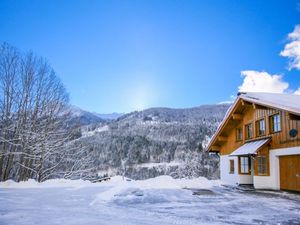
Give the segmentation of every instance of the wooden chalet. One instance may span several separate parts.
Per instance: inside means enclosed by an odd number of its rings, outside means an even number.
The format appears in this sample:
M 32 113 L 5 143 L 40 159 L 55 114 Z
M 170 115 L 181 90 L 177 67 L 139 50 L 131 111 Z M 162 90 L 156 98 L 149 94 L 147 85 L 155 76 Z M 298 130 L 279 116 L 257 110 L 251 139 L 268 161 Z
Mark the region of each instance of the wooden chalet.
M 226 114 L 225 117 L 212 138 L 208 146 L 208 151 L 220 154 L 220 169 L 221 181 L 225 184 L 233 185 L 248 184 L 253 184 L 256 189 L 267 189 L 300 191 L 300 95 L 265 93 L 253 93 L 239 93 L 235 101 Z

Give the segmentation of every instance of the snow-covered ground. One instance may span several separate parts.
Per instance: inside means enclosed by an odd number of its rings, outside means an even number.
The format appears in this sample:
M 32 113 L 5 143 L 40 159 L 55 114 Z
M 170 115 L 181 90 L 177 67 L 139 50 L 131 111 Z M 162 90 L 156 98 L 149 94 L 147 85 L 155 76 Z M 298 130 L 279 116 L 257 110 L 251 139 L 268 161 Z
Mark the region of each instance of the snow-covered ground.
M 115 177 L 107 182 L 93 184 L 87 181 L 50 180 L 40 184 L 32 180 L 25 182 L 17 183 L 10 181 L 0 183 L 0 225 L 62 225 L 92 225 L 97 224 L 121 225 L 132 224 L 136 225 L 149 224 L 234 224 L 300 224 L 300 195 L 282 192 L 262 191 L 244 190 L 225 187 L 221 186 L 219 181 L 209 181 L 204 178 L 189 180 L 183 179 L 175 180 L 167 175 L 143 181 L 129 181 L 120 177 Z

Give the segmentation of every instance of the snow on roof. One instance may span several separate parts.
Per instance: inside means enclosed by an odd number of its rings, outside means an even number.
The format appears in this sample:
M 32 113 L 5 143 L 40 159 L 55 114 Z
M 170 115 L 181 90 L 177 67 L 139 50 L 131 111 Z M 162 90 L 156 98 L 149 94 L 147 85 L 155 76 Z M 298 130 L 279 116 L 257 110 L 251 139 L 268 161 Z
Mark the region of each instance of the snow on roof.
M 299 114 L 300 114 L 300 95 L 290 94 L 267 93 L 257 92 L 248 92 L 246 93 L 240 93 L 239 97 L 247 101 L 254 102 L 252 103 L 262 104 L 269 107 L 281 109 Z
M 268 143 L 271 139 L 269 138 L 264 138 L 266 139 L 262 139 L 255 141 L 248 142 L 243 145 L 230 154 L 230 156 L 236 156 L 247 155 L 251 155 L 255 154 L 257 150 L 258 150 L 263 146 Z

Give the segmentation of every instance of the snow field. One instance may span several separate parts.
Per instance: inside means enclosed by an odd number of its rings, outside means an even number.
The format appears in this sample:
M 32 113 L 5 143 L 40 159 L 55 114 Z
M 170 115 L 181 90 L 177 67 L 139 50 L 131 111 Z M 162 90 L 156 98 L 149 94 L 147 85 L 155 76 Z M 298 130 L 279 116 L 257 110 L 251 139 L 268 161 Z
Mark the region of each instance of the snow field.
M 117 176 L 107 182 L 95 183 L 79 180 L 74 181 L 59 179 L 38 183 L 32 180 L 25 182 L 16 183 L 11 181 L 0 183 L 0 225 L 62 225 L 151 225 L 155 224 L 174 225 L 218 224 L 222 225 L 229 224 L 266 224 L 295 225 L 300 223 L 300 195 L 283 192 L 261 191 L 249 191 L 228 187 L 221 186 L 219 181 L 210 181 L 205 178 L 189 179 L 174 179 L 168 176 L 162 176 L 146 180 L 136 181 Z M 199 190 L 200 195 L 192 195 Z

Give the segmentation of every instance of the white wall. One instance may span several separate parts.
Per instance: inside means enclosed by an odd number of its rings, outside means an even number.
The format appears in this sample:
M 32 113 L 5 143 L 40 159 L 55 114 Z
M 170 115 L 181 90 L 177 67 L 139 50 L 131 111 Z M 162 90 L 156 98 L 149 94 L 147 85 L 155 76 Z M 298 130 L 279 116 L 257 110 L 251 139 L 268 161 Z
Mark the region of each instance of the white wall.
M 252 175 L 239 175 L 238 172 L 238 158 L 237 156 L 221 155 L 220 158 L 220 175 L 222 183 L 226 185 L 230 185 L 247 184 L 253 184 L 253 173 Z M 229 173 L 230 169 L 230 164 L 229 160 L 234 160 L 234 173 Z M 253 172 L 253 163 L 251 163 L 252 170 L 252 174 Z
M 221 155 L 220 158 L 220 177 L 223 184 L 228 185 L 237 185 L 238 183 L 238 161 L 237 157 L 230 157 L 227 155 Z M 230 169 L 230 164 L 229 160 L 233 160 L 232 159 L 234 160 L 234 168 L 235 170 L 233 174 L 229 173 Z
M 241 184 L 253 184 L 253 175 L 238 175 L 239 180 L 238 183 Z
M 279 149 L 269 151 L 270 165 L 270 176 L 254 176 L 254 187 L 258 189 L 270 189 L 279 190 L 280 188 L 280 177 L 279 158 L 280 156 L 289 155 L 296 155 L 300 154 L 300 146 L 296 147 L 286 148 Z

